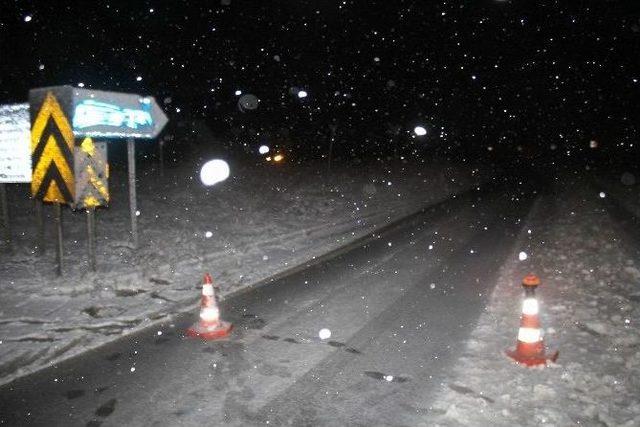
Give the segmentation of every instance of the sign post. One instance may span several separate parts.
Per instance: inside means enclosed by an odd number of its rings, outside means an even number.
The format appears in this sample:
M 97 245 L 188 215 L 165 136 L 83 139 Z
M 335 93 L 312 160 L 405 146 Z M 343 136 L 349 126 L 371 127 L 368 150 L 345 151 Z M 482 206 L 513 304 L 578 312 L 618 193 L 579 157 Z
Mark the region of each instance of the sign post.
M 53 203 L 56 223 L 58 276 L 63 274 L 63 243 L 61 203 L 73 205 L 75 193 L 74 160 L 74 136 L 69 117 L 71 117 L 73 92 L 71 87 L 65 86 L 30 90 L 29 94 L 31 125 L 32 175 L 31 188 L 32 195 L 35 199 Z
M 132 137 L 127 140 L 128 168 L 129 192 L 130 218 L 131 218 L 131 232 L 134 249 L 138 248 L 137 214 L 136 180 L 135 159 L 135 141 Z
M 159 169 L 160 177 L 164 178 L 164 156 L 163 154 L 166 137 L 161 139 L 160 138 L 158 147 L 159 153 Z
M 95 227 L 95 208 L 90 207 L 86 209 L 87 217 L 87 223 L 89 254 L 89 262 L 91 270 L 94 272 L 96 271 L 96 257 L 95 242 L 96 238 Z
M 54 211 L 56 227 L 57 242 L 56 246 L 57 262 L 57 275 L 62 277 L 63 271 L 63 240 L 62 217 L 62 211 L 60 203 L 54 203 Z
M 44 203 L 38 199 L 34 199 L 35 209 L 35 214 L 37 226 L 36 254 L 45 254 L 44 233 Z
M 75 88 L 66 86 L 32 89 L 29 94 L 30 136 L 30 151 L 27 143 L 27 152 L 33 156 L 29 167 L 32 195 L 36 202 L 36 216 L 38 224 L 38 248 L 44 249 L 44 229 L 43 202 L 50 202 L 54 204 L 57 240 L 58 274 L 63 272 L 62 219 L 61 204 L 67 204 L 76 209 L 86 209 L 90 265 L 95 271 L 95 207 L 106 205 L 109 201 L 107 152 L 105 143 L 93 142 L 93 138 L 126 139 L 129 168 L 129 195 L 131 222 L 131 232 L 134 249 L 138 246 L 136 183 L 135 164 L 135 139 L 152 139 L 157 137 L 169 120 L 153 98 L 140 95 Z M 2 159 L 2 147 L 0 143 L 0 166 Z
M 131 231 L 133 247 L 137 250 L 139 243 L 137 220 L 136 170 L 135 159 L 135 139 L 153 139 L 160 133 L 168 121 L 168 119 L 153 97 L 143 97 L 139 95 L 83 89 L 74 89 L 74 103 L 73 126 L 75 137 L 93 137 L 127 139 L 128 178 Z
M 96 241 L 95 228 L 95 209 L 100 206 L 106 206 L 110 198 L 108 187 L 109 169 L 107 159 L 107 147 L 105 142 L 95 142 L 89 137 L 85 137 L 83 141 L 75 147 L 75 158 L 76 196 L 74 205 L 76 209 L 86 209 L 87 217 L 88 246 L 89 254 L 89 264 L 92 271 L 96 271 L 96 250 L 95 245 Z

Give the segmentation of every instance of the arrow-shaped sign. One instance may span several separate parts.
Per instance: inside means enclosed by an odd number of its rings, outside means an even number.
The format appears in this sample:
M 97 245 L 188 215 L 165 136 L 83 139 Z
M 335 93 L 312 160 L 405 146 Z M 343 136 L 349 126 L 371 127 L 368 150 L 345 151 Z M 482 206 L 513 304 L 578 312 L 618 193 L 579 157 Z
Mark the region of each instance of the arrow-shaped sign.
M 152 96 L 145 97 L 135 94 L 73 88 L 73 116 L 72 120 L 73 132 L 76 137 L 129 138 L 140 138 L 151 139 L 156 137 L 162 130 L 169 120 Z

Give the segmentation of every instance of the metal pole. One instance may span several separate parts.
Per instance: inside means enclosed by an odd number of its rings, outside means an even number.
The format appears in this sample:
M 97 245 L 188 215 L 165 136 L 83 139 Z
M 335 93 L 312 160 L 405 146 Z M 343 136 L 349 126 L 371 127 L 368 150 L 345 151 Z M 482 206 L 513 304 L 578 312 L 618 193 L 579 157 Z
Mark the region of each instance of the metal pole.
M 44 205 L 43 200 L 35 199 L 35 211 L 37 227 L 36 248 L 36 254 L 45 254 L 44 235 Z
M 4 241 L 6 245 L 6 250 L 9 251 L 11 250 L 11 236 L 9 222 L 9 215 L 7 197 L 6 188 L 5 183 L 0 183 L 0 203 L 2 206 L 3 228 L 4 232 Z
M 62 216 L 61 203 L 54 203 L 54 207 L 55 219 L 57 231 L 57 243 L 56 248 L 58 265 L 57 266 L 57 272 L 58 276 L 62 276 L 63 268 L 63 253 Z
M 136 183 L 135 158 L 135 141 L 132 137 L 127 140 L 128 166 L 129 190 L 130 216 L 131 218 L 131 232 L 134 249 L 138 248 L 137 216 Z
M 91 270 L 94 272 L 96 271 L 96 247 L 95 240 L 96 242 L 95 229 L 95 208 L 89 208 L 86 210 L 87 214 L 87 229 L 88 233 L 89 255 L 89 262 Z
M 163 137 L 159 142 L 159 169 L 160 177 L 164 177 L 164 165 L 163 148 L 165 141 Z

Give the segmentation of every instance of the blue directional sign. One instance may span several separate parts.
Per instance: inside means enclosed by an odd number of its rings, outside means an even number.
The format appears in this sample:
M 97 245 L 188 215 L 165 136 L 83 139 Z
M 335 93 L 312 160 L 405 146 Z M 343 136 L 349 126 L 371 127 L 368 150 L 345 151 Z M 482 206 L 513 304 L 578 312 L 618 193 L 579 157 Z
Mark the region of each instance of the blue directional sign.
M 89 127 L 100 126 L 105 126 L 119 128 L 125 127 L 131 129 L 140 129 L 153 126 L 153 120 L 150 111 L 150 104 L 147 99 L 143 106 L 148 107 L 143 110 L 136 110 L 127 108 L 123 108 L 117 105 L 91 100 L 82 100 L 75 108 L 73 119 L 73 128 L 80 131 Z
M 79 137 L 124 138 L 155 138 L 161 131 L 168 121 L 167 117 L 157 104 L 153 97 L 143 97 L 139 95 L 123 93 L 74 88 L 72 125 L 74 136 Z

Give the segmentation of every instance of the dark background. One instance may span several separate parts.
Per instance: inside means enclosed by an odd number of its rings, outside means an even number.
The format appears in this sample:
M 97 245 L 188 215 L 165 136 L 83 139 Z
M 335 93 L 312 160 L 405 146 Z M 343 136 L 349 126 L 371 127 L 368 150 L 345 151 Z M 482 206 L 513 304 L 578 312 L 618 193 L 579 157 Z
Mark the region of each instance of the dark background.
M 497 161 L 553 165 L 562 163 L 637 164 L 640 75 L 640 16 L 635 1 L 475 1 L 471 2 L 286 0 L 282 1 L 234 0 L 196 1 L 2 1 L 0 17 L 0 103 L 25 102 L 29 88 L 51 85 L 84 83 L 85 87 L 154 95 L 165 107 L 174 126 L 201 118 L 229 141 L 256 143 L 269 140 L 292 147 L 302 158 L 325 154 L 330 124 L 337 124 L 337 154 L 349 158 L 402 152 L 420 157 L 428 149 L 440 149 L 463 156 L 486 156 Z M 236 90 L 257 95 L 262 100 L 257 110 L 244 113 L 238 111 Z M 411 133 L 416 124 L 425 126 L 429 133 L 425 138 L 414 138 Z M 310 95 L 302 101 L 289 91 L 293 87 L 305 89 Z M 589 148 L 593 139 L 599 147 Z

